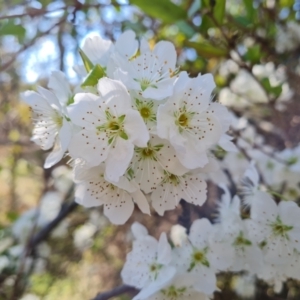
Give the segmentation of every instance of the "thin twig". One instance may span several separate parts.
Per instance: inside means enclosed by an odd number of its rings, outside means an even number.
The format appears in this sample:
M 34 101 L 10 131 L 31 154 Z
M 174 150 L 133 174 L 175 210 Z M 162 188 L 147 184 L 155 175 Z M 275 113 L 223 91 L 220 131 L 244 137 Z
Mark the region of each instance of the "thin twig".
M 107 300 L 113 297 L 115 297 L 126 293 L 135 294 L 139 291 L 133 287 L 126 285 L 122 285 L 120 286 L 115 288 L 109 291 L 97 294 L 97 296 L 91 300 Z
M 55 28 L 66 21 L 67 17 L 67 15 L 65 15 L 65 16 L 47 30 L 38 34 L 28 43 L 22 46 L 18 51 L 13 54 L 10 60 L 9 60 L 0 67 L 0 72 L 2 72 L 4 71 L 11 66 L 12 63 L 15 62 L 16 58 L 23 52 L 32 46 L 33 46 L 36 41 L 40 38 L 48 34 Z

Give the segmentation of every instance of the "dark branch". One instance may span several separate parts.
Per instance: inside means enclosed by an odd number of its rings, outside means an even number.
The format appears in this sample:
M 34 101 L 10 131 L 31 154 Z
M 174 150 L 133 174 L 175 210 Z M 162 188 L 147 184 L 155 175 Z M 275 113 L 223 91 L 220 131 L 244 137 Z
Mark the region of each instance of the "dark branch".
M 31 253 L 37 245 L 41 242 L 47 239 L 49 235 L 60 222 L 75 209 L 78 205 L 75 201 L 70 202 L 72 203 L 66 204 L 64 205 L 55 219 L 49 223 L 43 228 L 34 236 L 33 237 L 29 243 L 29 247 Z
M 137 294 L 138 292 L 138 290 L 133 287 L 126 285 L 122 285 L 120 286 L 115 288 L 109 291 L 102 293 L 97 294 L 97 296 L 91 300 L 107 300 L 113 297 L 119 296 L 119 295 L 127 293 L 132 294 Z

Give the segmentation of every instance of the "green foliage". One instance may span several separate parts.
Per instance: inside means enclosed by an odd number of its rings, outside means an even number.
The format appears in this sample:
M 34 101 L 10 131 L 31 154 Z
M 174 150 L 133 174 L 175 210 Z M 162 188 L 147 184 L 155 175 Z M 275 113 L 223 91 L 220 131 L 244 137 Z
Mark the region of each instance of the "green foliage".
M 275 86 L 275 87 L 270 84 L 270 82 L 269 78 L 263 78 L 261 81 L 262 86 L 263 86 L 267 93 L 268 92 L 270 94 L 275 95 L 273 96 L 277 97 L 281 94 L 282 90 L 282 86 L 281 85 Z
M 213 9 L 213 13 L 214 17 L 218 24 L 222 25 L 224 19 L 225 13 L 226 0 L 215 0 L 210 2 L 214 2 Z
M 132 0 L 129 2 L 137 6 L 145 13 L 154 18 L 157 18 L 166 23 L 171 23 L 175 22 L 179 20 L 183 20 L 187 18 L 187 12 L 169 0 L 153 0 L 149 1 L 141 0 Z
M 253 1 L 251 0 L 243 0 L 246 10 L 246 13 L 247 19 L 249 22 L 253 22 L 256 14 L 256 11 L 253 6 Z
M 248 48 L 248 50 L 245 56 L 246 61 L 249 61 L 254 64 L 255 63 L 259 63 L 262 55 L 261 49 L 260 45 L 255 45 L 252 47 Z
M 6 35 L 11 35 L 16 36 L 21 43 L 24 38 L 26 33 L 26 32 L 25 28 L 21 25 L 17 24 L 15 24 L 13 19 L 9 19 L 11 20 L 5 21 L 0 23 L 0 37 Z
M 228 55 L 228 51 L 229 50 L 218 47 L 212 45 L 207 42 L 194 42 L 186 41 L 185 45 L 187 46 L 195 49 L 199 55 L 205 58 L 207 58 L 226 57 Z

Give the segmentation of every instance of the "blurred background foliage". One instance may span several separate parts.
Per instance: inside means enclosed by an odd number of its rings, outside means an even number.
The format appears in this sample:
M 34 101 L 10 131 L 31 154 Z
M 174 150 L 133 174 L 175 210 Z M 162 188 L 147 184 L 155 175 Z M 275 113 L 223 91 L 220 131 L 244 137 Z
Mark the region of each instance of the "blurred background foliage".
M 236 116 L 246 116 L 259 133 L 263 135 L 267 144 L 279 150 L 297 145 L 300 139 L 300 79 L 299 51 L 300 47 L 300 0 L 130 0 L 81 0 L 0 0 L 0 206 L 0 299 L 50 300 L 55 299 L 92 299 L 98 292 L 112 288 L 121 283 L 119 273 L 131 244 L 130 225 L 133 221 L 141 221 L 157 238 L 162 230 L 168 230 L 180 217 L 180 208 L 162 218 L 155 214 L 150 218 L 136 212 L 126 225 L 118 227 L 109 224 L 99 210 L 89 210 L 78 208 L 67 216 L 57 229 L 31 253 L 27 253 L 29 238 L 55 217 L 61 208 L 70 202 L 72 189 L 71 176 L 65 161 L 46 171 L 42 167 L 45 156 L 30 140 L 32 126 L 28 107 L 21 102 L 19 95 L 22 91 L 35 88 L 39 85 L 46 86 L 51 71 L 59 69 L 66 73 L 71 82 L 75 85 L 79 79 L 72 68 L 80 59 L 78 50 L 85 36 L 96 31 L 102 36 L 114 40 L 126 29 L 133 29 L 139 37 L 144 37 L 153 44 L 160 40 L 169 40 L 175 44 L 181 70 L 187 70 L 191 76 L 209 72 L 213 73 L 217 84 L 215 98 L 229 106 Z M 299 285 L 295 282 L 288 282 L 280 296 L 275 297 L 272 289 L 258 282 L 254 295 L 251 289 L 254 284 L 250 279 L 238 282 L 237 276 L 230 277 L 225 274 L 220 277 L 219 285 L 224 288 L 224 293 L 215 295 L 215 299 L 299 299 Z M 208 204 L 196 214 L 210 216 L 216 192 L 210 184 Z M 121 296 L 116 299 L 130 299 L 130 296 Z

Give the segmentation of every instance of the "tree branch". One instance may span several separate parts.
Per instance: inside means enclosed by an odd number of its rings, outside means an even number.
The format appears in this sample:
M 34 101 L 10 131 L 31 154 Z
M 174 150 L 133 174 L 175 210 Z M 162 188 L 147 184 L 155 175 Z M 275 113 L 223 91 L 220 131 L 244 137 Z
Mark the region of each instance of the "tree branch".
M 122 285 L 120 286 L 115 288 L 109 291 L 102 293 L 97 294 L 97 296 L 91 300 L 107 300 L 113 297 L 115 297 L 126 293 L 133 294 L 137 294 L 138 290 L 133 287 L 126 285 Z

